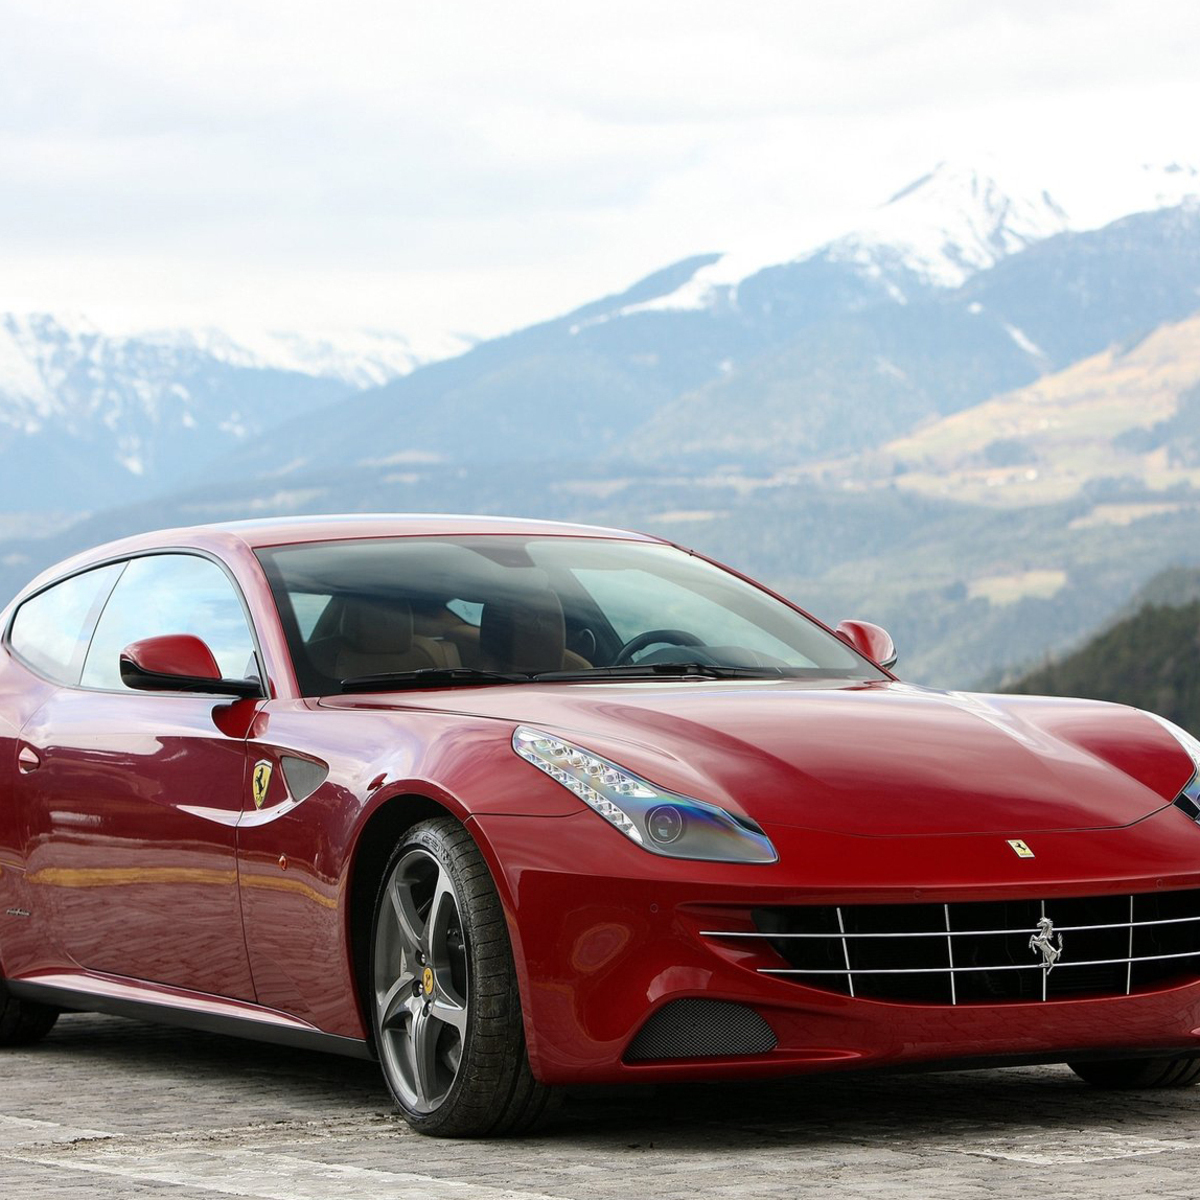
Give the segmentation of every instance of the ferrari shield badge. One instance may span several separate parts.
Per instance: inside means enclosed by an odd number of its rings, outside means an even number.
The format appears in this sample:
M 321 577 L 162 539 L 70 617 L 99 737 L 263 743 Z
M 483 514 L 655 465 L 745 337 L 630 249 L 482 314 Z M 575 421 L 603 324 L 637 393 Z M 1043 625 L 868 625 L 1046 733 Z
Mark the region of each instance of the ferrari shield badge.
M 1025 858 L 1031 858 L 1035 857 L 1034 853 L 1030 847 L 1022 840 L 1018 839 L 1009 839 L 1007 843 L 1018 857 Z
M 260 761 L 254 767 L 252 779 L 252 794 L 256 809 L 261 809 L 266 799 L 272 772 L 272 767 L 269 761 Z

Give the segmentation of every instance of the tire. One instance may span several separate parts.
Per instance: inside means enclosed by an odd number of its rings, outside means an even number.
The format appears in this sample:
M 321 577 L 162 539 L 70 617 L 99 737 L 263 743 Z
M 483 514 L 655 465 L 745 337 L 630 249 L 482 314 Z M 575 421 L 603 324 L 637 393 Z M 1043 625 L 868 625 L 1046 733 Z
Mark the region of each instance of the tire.
M 532 1131 L 548 1114 L 552 1091 L 534 1079 L 528 1061 L 516 976 L 504 913 L 485 861 L 469 833 L 452 818 L 423 821 L 407 833 L 388 863 L 375 907 L 371 940 L 370 997 L 375 1042 L 385 1079 L 408 1124 L 420 1133 L 445 1137 L 512 1136 Z
M 1071 1062 L 1067 1065 L 1080 1078 L 1090 1085 L 1107 1089 L 1148 1089 L 1192 1086 L 1200 1077 L 1200 1058 L 1188 1056 L 1176 1057 Z
M 0 1047 L 11 1047 L 28 1045 L 39 1041 L 48 1034 L 58 1019 L 59 1010 L 50 1006 L 15 998 L 8 991 L 0 976 Z

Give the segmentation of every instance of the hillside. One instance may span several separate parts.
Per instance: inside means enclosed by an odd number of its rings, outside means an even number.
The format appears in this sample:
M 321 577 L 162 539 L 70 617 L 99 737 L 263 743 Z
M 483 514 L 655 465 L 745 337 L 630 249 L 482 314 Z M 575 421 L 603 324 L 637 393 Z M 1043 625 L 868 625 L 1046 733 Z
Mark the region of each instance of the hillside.
M 814 470 L 871 486 L 892 479 L 901 489 L 986 505 L 1013 506 L 1057 502 L 1074 496 L 1101 479 L 1121 479 L 1154 493 L 1200 485 L 1200 315 L 1123 342 L 1026 386 L 925 425 L 856 462 L 822 464 Z M 1114 523 L 1126 523 L 1139 513 L 1109 514 Z
M 1180 606 L 1146 606 L 1060 661 L 1047 663 L 1004 690 L 1028 694 L 1072 695 L 1127 704 L 1153 711 L 1196 733 L 1200 733 L 1200 672 L 1195 667 L 1200 658 L 1200 600 Z
M 1112 345 L 1133 343 L 1160 325 L 1189 318 L 1200 304 L 1200 206 L 1187 205 L 1128 217 L 1096 231 L 1063 233 L 1036 243 L 974 274 L 958 288 L 908 292 L 843 312 L 827 304 L 818 315 L 791 307 L 809 318 L 757 354 L 658 411 L 628 439 L 627 448 L 657 444 L 674 430 L 676 451 L 720 461 L 756 460 L 791 464 L 866 451 L 912 431 L 918 424 L 967 410 L 1003 392 L 1030 385 Z M 781 276 L 803 295 L 814 283 L 800 278 L 825 262 L 819 258 L 746 281 L 739 292 L 744 310 L 753 311 L 750 297 L 772 277 Z M 771 312 L 789 305 L 785 295 L 769 298 Z
M 880 622 L 896 636 L 902 677 L 936 686 L 970 687 L 1016 663 L 1035 661 L 1104 623 L 1153 574 L 1177 563 L 1198 562 L 1195 509 L 1158 513 L 1134 523 L 1115 546 L 1112 527 L 1084 520 L 1099 505 L 1143 503 L 1144 495 L 1103 491 L 1060 504 L 993 509 L 888 489 L 848 493 L 806 482 L 712 472 L 701 477 L 661 468 L 618 471 L 584 456 L 559 463 L 497 463 L 484 472 L 423 463 L 395 463 L 348 471 L 312 469 L 270 481 L 252 477 L 193 489 L 102 513 L 47 538 L 10 538 L 0 543 L 0 586 L 9 594 L 42 566 L 91 544 L 137 530 L 272 514 L 344 511 L 469 511 L 583 521 L 638 529 L 698 548 L 765 581 L 831 624 L 850 615 Z

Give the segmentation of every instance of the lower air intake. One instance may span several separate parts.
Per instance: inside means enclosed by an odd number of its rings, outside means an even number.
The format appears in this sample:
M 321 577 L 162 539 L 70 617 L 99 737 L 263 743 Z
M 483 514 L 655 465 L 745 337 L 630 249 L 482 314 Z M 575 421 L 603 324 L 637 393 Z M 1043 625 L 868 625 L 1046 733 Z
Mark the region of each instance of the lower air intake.
M 739 1056 L 767 1053 L 777 1045 L 777 1039 L 772 1029 L 759 1014 L 747 1006 L 733 1002 L 699 999 L 683 999 L 670 1002 L 650 1017 L 631 1044 L 625 1055 L 626 1061 Z

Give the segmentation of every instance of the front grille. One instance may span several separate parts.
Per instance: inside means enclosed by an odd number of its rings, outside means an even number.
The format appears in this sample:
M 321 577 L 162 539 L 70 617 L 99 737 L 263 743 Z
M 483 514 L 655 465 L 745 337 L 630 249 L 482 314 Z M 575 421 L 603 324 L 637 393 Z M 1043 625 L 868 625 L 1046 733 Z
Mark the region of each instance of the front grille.
M 756 932 L 705 930 L 704 937 L 766 940 L 788 965 L 759 967 L 760 972 L 824 990 L 865 998 L 952 1005 L 1051 1000 L 1068 997 L 1126 995 L 1158 986 L 1200 978 L 1200 891 L 1061 899 L 988 901 L 939 904 L 775 907 L 753 910 Z

